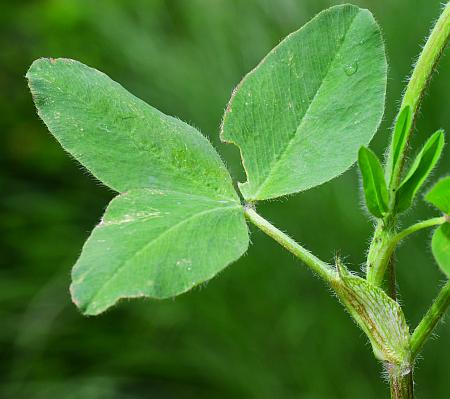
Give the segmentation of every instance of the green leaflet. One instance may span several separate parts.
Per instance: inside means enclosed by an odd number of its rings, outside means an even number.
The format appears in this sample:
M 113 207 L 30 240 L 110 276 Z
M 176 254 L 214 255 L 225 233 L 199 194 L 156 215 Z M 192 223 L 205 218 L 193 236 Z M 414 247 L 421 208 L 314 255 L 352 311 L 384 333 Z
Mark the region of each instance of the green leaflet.
M 234 201 L 216 201 L 183 193 L 145 189 L 136 189 L 120 195 L 110 203 L 101 222 L 94 230 L 84 246 L 82 253 L 73 270 L 71 291 L 73 300 L 84 313 L 90 315 L 98 314 L 114 304 L 120 298 L 140 297 L 167 298 L 183 293 L 198 284 L 210 279 L 230 263 L 237 259 L 246 251 L 248 244 L 248 235 L 242 207 Z
M 412 118 L 410 106 L 409 105 L 404 108 L 401 111 L 395 125 L 390 152 L 391 152 L 390 157 L 388 161 L 388 166 L 387 168 L 389 175 L 388 181 L 392 176 L 392 174 L 399 160 L 400 155 L 404 149 L 407 143 L 407 134 L 411 128 L 412 122 Z
M 396 212 L 402 212 L 410 207 L 416 194 L 438 161 L 440 157 L 444 144 L 444 134 L 442 130 L 439 130 L 432 135 L 427 141 L 422 149 L 414 161 L 407 175 L 404 179 L 399 188 L 396 197 Z
M 382 218 L 384 213 L 388 211 L 388 203 L 389 199 L 383 169 L 377 156 L 369 149 L 365 147 L 361 147 L 359 152 L 358 159 L 359 166 L 362 174 L 363 181 L 363 185 L 367 207 L 372 214 L 378 218 Z
M 433 187 L 427 194 L 425 197 L 426 200 L 435 206 L 443 212 L 448 215 L 450 214 L 450 176 L 444 178 L 439 181 Z
M 232 184 L 229 174 L 217 153 L 205 137 L 194 128 L 175 118 L 165 115 L 131 94 L 104 74 L 77 61 L 65 59 L 38 59 L 32 65 L 26 75 L 40 116 L 61 145 L 101 181 L 118 192 L 123 192 L 130 189 L 147 187 L 201 194 L 220 199 L 238 199 Z
M 450 223 L 448 222 L 440 226 L 434 233 L 432 239 L 432 252 L 435 259 L 444 274 L 450 279 Z
M 339 278 L 334 284 L 334 289 L 342 302 L 358 325 L 370 339 L 375 356 L 380 360 L 395 364 L 408 366 L 409 362 L 409 329 L 402 310 L 399 304 L 388 296 L 382 289 L 369 283 L 365 280 L 349 273 L 345 267 L 338 260 L 337 265 L 339 274 Z
M 259 65 L 244 78 L 235 90 L 224 115 L 221 131 L 222 140 L 236 144 L 240 149 L 248 181 L 239 186 L 244 197 L 248 200 L 263 200 L 308 189 L 323 183 L 341 174 L 356 161 L 359 148 L 368 144 L 376 131 L 383 114 L 386 83 L 386 60 L 380 31 L 370 12 L 351 5 L 341 5 L 323 11 L 303 27 L 286 38 L 265 57 Z
M 435 259 L 441 269 L 448 278 L 450 278 L 450 221 L 443 224 L 434 232 L 432 240 L 432 252 Z M 428 193 L 425 197 L 426 201 L 430 202 L 445 214 L 450 215 L 450 175 L 438 181 Z
M 98 178 L 110 187 L 123 193 L 112 200 L 100 224 L 93 230 L 73 270 L 71 290 L 73 301 L 86 315 L 99 314 L 122 298 L 140 297 L 165 298 L 183 293 L 198 284 L 208 280 L 243 254 L 248 246 L 248 232 L 241 204 L 232 184 L 229 174 L 217 153 L 205 137 L 194 128 L 176 119 L 163 114 L 132 95 L 121 86 L 102 73 L 73 60 L 40 59 L 33 63 L 27 75 L 39 114 L 61 145 Z

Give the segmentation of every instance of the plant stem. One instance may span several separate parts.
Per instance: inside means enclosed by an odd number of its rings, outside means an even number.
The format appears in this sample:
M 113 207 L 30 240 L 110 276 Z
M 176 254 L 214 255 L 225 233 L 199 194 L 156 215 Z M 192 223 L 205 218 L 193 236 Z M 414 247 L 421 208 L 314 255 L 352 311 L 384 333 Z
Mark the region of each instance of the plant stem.
M 418 354 L 438 323 L 443 317 L 450 305 L 450 281 L 447 281 L 440 291 L 437 297 L 428 311 L 413 333 L 411 339 L 411 348 L 412 358 L 414 359 Z
M 396 273 L 396 263 L 395 258 L 391 257 L 389 265 L 389 270 L 388 289 L 388 293 L 391 298 L 395 301 L 397 300 L 397 294 Z
M 388 369 L 390 384 L 390 389 L 391 399 L 413 399 L 414 395 L 413 376 L 413 372 L 412 368 L 408 370 L 401 369 L 394 365 L 388 365 Z
M 337 279 L 337 274 L 334 268 L 330 265 L 322 261 L 312 254 L 310 252 L 258 214 L 253 207 L 247 205 L 245 208 L 245 215 L 251 222 L 261 230 L 280 244 L 308 266 L 312 270 L 327 282 L 330 283 Z
M 392 255 L 400 242 L 409 235 L 420 230 L 430 227 L 442 224 L 447 221 L 447 216 L 442 216 L 419 222 L 411 226 L 400 232 L 395 234 L 384 226 L 387 226 L 384 224 L 380 224 L 375 231 L 375 235 L 368 253 L 367 264 L 368 264 L 367 279 L 370 283 L 380 286 L 382 282 L 387 268 L 392 261 Z M 390 287 L 395 286 L 395 280 L 394 276 L 390 276 Z
M 424 93 L 439 59 L 445 48 L 450 36 L 450 2 L 448 2 L 444 8 L 429 37 L 423 49 L 415 66 L 403 97 L 399 113 L 405 106 L 409 105 L 414 119 L 415 119 Z M 382 284 L 386 270 L 389 264 L 393 251 L 390 245 L 391 237 L 394 234 L 396 222 L 395 214 L 391 214 L 384 220 L 380 220 L 377 224 L 376 230 L 369 249 L 367 261 L 367 280 L 378 286 Z M 398 161 L 393 171 L 390 187 L 390 204 L 395 204 L 395 197 L 402 173 L 403 166 L 408 146 L 407 144 L 399 155 Z M 413 123 L 407 135 L 407 141 L 408 143 L 413 131 Z M 390 155 L 391 158 L 393 149 L 391 144 Z
M 391 262 L 391 258 L 395 248 L 392 244 L 392 239 L 395 235 L 395 231 L 384 222 L 380 222 L 377 226 L 370 246 L 367 258 L 367 281 L 377 286 L 381 286 L 386 270 Z M 395 285 L 395 278 L 391 279 L 391 283 Z
M 450 2 L 448 2 L 435 25 L 423 49 L 415 66 L 404 94 L 399 113 L 404 108 L 409 105 L 414 120 L 415 120 L 422 98 L 437 64 L 449 40 L 450 34 Z M 395 192 L 398 187 L 406 155 L 408 145 L 406 145 L 399 155 L 398 162 L 394 169 L 391 181 L 391 190 Z M 414 127 L 414 122 L 406 136 L 406 142 L 409 143 Z M 391 145 L 391 153 L 393 149 Z

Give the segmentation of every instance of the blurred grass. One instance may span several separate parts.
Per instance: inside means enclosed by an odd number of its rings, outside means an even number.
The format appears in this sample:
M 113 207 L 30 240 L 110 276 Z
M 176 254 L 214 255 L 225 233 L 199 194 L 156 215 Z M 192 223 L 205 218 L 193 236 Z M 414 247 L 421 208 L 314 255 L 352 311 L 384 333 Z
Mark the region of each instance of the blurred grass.
M 387 388 L 380 379 L 381 367 L 373 361 L 367 342 L 323 285 L 292 258 L 259 232 L 253 230 L 251 247 L 247 255 L 211 282 L 189 294 L 165 302 L 139 301 L 124 303 L 99 318 L 82 318 L 69 300 L 70 269 L 92 227 L 97 223 L 112 193 L 91 178 L 59 148 L 36 115 L 23 77 L 32 60 L 40 56 L 71 57 L 102 70 L 134 93 L 166 113 L 177 116 L 201 129 L 222 153 L 236 179 L 244 180 L 237 149 L 218 141 L 218 125 L 232 89 L 249 69 L 289 32 L 294 31 L 321 9 L 340 2 L 320 0 L 55 0 L 0 3 L 0 97 L 2 144 L 0 152 L 0 240 L 0 398 L 96 398 L 378 398 L 387 396 Z M 289 198 L 260 205 L 260 212 L 323 258 L 331 261 L 337 249 L 356 270 L 362 265 L 372 225 L 362 207 L 357 170 L 353 169 L 329 184 Z M 440 7 L 439 1 L 400 0 L 352 1 L 372 10 L 384 30 L 390 66 L 386 119 L 372 146 L 381 155 L 388 140 L 388 132 L 407 74 Z M 433 297 L 442 278 L 429 255 L 429 231 L 416 236 L 399 250 L 399 281 L 408 320 L 415 325 Z M 416 373 L 418 398 L 447 398 L 450 327 L 444 324 L 439 330 L 440 338 L 428 344 Z M 414 143 L 419 144 L 438 127 L 450 128 L 450 56 L 446 56 L 425 100 Z M 431 208 L 419 204 L 406 218 L 405 223 L 433 214 Z M 448 173 L 450 160 L 448 150 L 435 177 Z

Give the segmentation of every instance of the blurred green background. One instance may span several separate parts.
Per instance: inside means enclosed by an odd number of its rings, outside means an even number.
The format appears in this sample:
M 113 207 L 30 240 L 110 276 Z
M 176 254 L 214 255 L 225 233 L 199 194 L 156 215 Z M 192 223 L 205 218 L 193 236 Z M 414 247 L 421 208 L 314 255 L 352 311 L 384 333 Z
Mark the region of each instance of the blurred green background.
M 218 142 L 218 126 L 230 93 L 242 76 L 288 33 L 298 28 L 321 10 L 340 1 L 310 0 L 57 0 L 27 1 L 3 1 L 0 6 L 0 129 L 1 133 L 0 172 L 0 397 L 5 399 L 76 398 L 90 399 L 105 398 L 386 398 L 388 388 L 382 380 L 382 366 L 374 361 L 366 339 L 330 293 L 309 271 L 258 231 L 252 230 L 253 244 L 245 256 L 207 284 L 171 301 L 126 301 L 98 318 L 83 318 L 69 300 L 70 269 L 85 239 L 100 217 L 112 193 L 97 182 L 63 152 L 36 115 L 23 75 L 34 58 L 45 56 L 74 58 L 101 70 L 162 111 L 193 124 L 210 137 L 227 162 L 235 178 L 244 180 L 237 149 Z M 357 169 L 352 167 L 346 174 L 323 186 L 292 197 L 260 205 L 258 211 L 324 259 L 331 261 L 337 250 L 356 271 L 361 267 L 373 225 L 363 208 Z M 353 0 L 355 4 L 371 9 L 383 28 L 390 66 L 386 118 L 371 146 L 381 155 L 388 141 L 389 129 L 411 64 L 440 9 L 439 0 Z M 404 244 L 398 253 L 400 294 L 408 320 L 414 326 L 428 306 L 443 278 L 433 263 L 429 247 L 430 232 L 424 232 Z M 449 390 L 450 324 L 439 326 L 439 339 L 428 343 L 416 372 L 418 398 L 447 398 Z M 417 145 L 440 126 L 450 132 L 450 55 L 443 60 L 425 100 L 414 141 Z M 420 202 L 405 218 L 405 224 L 434 214 L 432 209 Z M 450 170 L 450 155 L 448 150 L 434 178 Z

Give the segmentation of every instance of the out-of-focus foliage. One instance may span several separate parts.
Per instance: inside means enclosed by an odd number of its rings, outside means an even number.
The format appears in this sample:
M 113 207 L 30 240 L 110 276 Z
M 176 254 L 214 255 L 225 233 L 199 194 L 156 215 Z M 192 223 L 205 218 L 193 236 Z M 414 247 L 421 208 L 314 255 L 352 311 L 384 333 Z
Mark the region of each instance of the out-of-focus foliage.
M 246 256 L 202 288 L 173 300 L 124 303 L 99 318 L 83 318 L 69 300 L 70 269 L 91 229 L 97 223 L 112 193 L 97 183 L 63 153 L 35 114 L 24 76 L 33 59 L 43 56 L 74 58 L 102 70 L 125 87 L 165 113 L 175 115 L 200 128 L 222 152 L 236 180 L 245 181 L 237 149 L 219 143 L 218 133 L 221 117 L 232 90 L 244 74 L 286 34 L 297 29 L 321 9 L 340 2 L 319 0 L 45 0 L 37 1 L 7 1 L 0 4 L 0 98 L 2 143 L 0 157 L 0 238 L 0 398 L 126 398 L 378 398 L 387 393 L 378 377 L 382 369 L 374 362 L 366 340 L 319 281 L 262 233 L 253 230 L 251 247 Z M 336 249 L 356 271 L 363 261 L 372 223 L 363 209 L 357 172 L 355 167 L 337 180 L 296 196 L 262 205 L 258 211 L 326 260 L 332 260 Z M 439 13 L 440 1 L 354 0 L 354 4 L 371 9 L 383 29 L 389 61 L 388 100 L 385 120 L 371 147 L 382 156 L 404 80 L 430 26 Z M 430 231 L 418 234 L 401 248 L 398 255 L 399 282 L 407 320 L 415 325 L 436 293 L 442 276 L 433 263 L 429 243 Z M 418 395 L 422 397 L 445 397 L 448 373 L 450 330 L 448 323 L 439 329 L 440 339 L 428 343 L 416 374 Z M 448 104 L 450 100 L 450 56 L 442 62 L 424 104 L 413 142 L 417 150 L 433 130 L 450 127 Z M 419 205 L 405 216 L 405 223 L 436 214 L 435 209 L 417 201 Z M 448 174 L 450 157 L 445 154 L 433 176 Z

